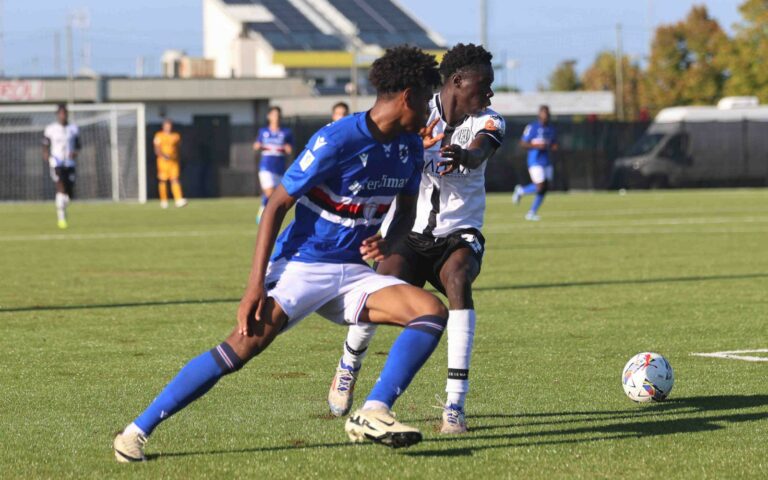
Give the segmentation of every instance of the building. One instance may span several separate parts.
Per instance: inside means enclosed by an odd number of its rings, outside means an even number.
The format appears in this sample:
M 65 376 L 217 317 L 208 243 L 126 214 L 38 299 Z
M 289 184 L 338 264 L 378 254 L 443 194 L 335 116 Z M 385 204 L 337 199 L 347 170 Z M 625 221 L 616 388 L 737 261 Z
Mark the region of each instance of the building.
M 242 78 L 247 77 L 270 78 L 298 77 L 309 81 L 320 92 L 341 93 L 357 86 L 360 91 L 366 91 L 366 67 L 388 47 L 408 43 L 439 55 L 446 49 L 445 39 L 421 23 L 394 0 L 203 0 L 204 57 L 214 61 L 215 76 L 219 78 Z

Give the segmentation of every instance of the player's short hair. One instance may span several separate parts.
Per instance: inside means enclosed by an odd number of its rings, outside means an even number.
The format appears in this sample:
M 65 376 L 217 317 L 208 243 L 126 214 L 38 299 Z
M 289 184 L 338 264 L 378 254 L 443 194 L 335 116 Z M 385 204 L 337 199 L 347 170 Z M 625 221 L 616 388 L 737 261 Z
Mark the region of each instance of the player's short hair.
M 331 110 L 333 111 L 337 109 L 338 108 L 343 108 L 347 111 L 351 110 L 350 109 L 349 105 L 345 102 L 341 101 L 334 104 Z
M 68 112 L 67 105 L 64 103 L 59 103 L 58 105 L 57 103 L 57 108 L 56 112 L 58 113 L 62 111 L 67 112 Z
M 401 92 L 408 88 L 434 88 L 440 85 L 440 77 L 435 57 L 416 47 L 406 45 L 403 45 L 388 49 L 385 54 L 374 62 L 369 73 L 369 81 L 376 89 L 379 95 Z
M 545 111 L 548 113 L 550 113 L 550 109 L 549 105 L 545 104 L 543 104 L 539 106 L 539 112 L 544 111 Z
M 268 109 L 267 114 L 274 112 L 272 111 L 277 111 L 277 112 L 281 117 L 282 115 L 282 111 L 281 107 L 277 106 L 272 106 Z
M 440 73 L 445 81 L 457 72 L 477 67 L 492 66 L 491 62 L 493 55 L 482 46 L 470 43 L 468 44 L 458 43 L 445 53 L 440 64 Z

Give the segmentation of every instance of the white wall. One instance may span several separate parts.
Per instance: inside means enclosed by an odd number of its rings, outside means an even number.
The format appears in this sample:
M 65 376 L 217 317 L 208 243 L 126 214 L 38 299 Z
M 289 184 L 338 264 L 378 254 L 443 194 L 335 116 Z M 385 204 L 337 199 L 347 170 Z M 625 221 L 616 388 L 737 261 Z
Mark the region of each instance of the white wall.
M 245 101 L 231 102 L 217 101 L 215 102 L 154 102 L 146 104 L 146 113 L 147 123 L 161 123 L 163 116 L 163 112 L 176 123 L 183 124 L 191 124 L 195 115 L 229 115 L 231 125 L 254 125 L 254 103 Z
M 203 33 L 204 37 L 203 56 L 215 60 L 215 76 L 219 78 L 227 78 L 231 76 L 232 64 L 232 42 L 240 36 L 241 24 L 226 13 L 224 5 L 218 0 L 203 0 Z

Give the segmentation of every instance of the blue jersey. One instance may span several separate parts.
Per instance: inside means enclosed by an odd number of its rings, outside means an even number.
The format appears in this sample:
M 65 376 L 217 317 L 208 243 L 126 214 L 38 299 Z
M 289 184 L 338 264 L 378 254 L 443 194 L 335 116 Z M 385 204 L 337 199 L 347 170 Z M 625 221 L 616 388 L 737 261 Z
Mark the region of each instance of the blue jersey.
M 281 128 L 276 131 L 271 131 L 268 127 L 264 127 L 258 130 L 257 141 L 262 144 L 259 170 L 267 171 L 281 175 L 285 172 L 286 149 L 286 145 L 292 145 L 293 139 L 291 130 L 287 128 Z
M 282 183 L 288 194 L 297 199 L 294 220 L 278 238 L 272 260 L 285 259 L 313 263 L 363 263 L 359 250 L 363 240 L 376 234 L 392 202 L 398 194 L 417 195 L 423 167 L 423 146 L 420 136 L 413 134 L 404 134 L 387 144 L 380 143 L 373 138 L 366 124 L 366 111 L 343 118 L 322 128 L 311 138 L 305 149 L 287 170 Z
M 557 138 L 556 131 L 551 124 L 544 126 L 537 121 L 527 125 L 522 136 L 522 140 L 535 145 L 540 144 L 546 145 L 548 148 L 544 150 L 534 149 L 530 149 L 528 153 L 527 162 L 528 166 L 549 166 L 551 163 L 549 147 L 553 144 L 557 142 Z

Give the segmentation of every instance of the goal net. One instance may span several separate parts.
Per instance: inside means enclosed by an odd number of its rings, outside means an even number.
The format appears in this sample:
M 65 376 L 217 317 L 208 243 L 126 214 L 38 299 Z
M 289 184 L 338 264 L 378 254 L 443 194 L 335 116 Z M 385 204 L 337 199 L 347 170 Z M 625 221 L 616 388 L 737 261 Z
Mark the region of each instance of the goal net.
M 69 106 L 69 121 L 79 126 L 81 149 L 76 160 L 75 198 L 146 202 L 146 125 L 144 104 L 78 104 Z M 54 199 L 55 187 L 50 177 L 48 162 L 43 159 L 43 135 L 45 127 L 56 120 L 56 105 L 41 105 L 37 106 L 0 106 L 0 201 L 27 201 Z

